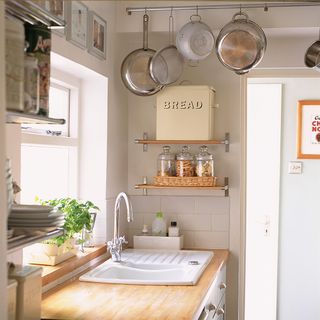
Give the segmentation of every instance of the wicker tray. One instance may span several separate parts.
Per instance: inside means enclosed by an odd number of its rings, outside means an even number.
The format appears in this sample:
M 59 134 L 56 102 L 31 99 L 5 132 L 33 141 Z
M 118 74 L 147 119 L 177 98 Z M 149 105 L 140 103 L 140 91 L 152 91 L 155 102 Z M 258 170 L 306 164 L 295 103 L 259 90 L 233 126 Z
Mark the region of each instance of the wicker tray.
M 154 179 L 154 184 L 158 186 L 216 186 L 216 183 L 217 177 L 181 177 L 161 176 L 155 176 Z

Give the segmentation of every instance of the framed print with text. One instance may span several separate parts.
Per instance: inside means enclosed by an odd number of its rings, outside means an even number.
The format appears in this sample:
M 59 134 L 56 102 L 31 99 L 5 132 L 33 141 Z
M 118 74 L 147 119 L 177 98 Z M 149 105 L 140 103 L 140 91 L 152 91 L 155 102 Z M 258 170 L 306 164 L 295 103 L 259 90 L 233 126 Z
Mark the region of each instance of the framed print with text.
M 66 36 L 67 40 L 84 49 L 86 49 L 87 45 L 87 30 L 88 8 L 84 4 L 79 1 L 70 1 L 68 10 L 67 15 L 67 32 Z
M 320 159 L 320 100 L 299 100 L 298 103 L 298 113 L 297 136 L 297 159 Z
M 92 54 L 96 56 L 101 59 L 105 59 L 106 57 L 106 42 L 107 26 L 106 21 L 101 18 L 95 12 L 91 11 L 89 12 L 88 27 L 88 51 Z

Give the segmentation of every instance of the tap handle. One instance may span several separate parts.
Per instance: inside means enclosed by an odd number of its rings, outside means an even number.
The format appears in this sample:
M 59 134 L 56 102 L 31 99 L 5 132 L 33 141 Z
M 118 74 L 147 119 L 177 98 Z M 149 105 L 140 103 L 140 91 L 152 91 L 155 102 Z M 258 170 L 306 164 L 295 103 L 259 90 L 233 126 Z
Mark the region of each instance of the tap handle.
M 125 236 L 121 236 L 120 238 L 119 236 L 119 240 L 120 244 L 128 244 L 128 241 L 126 241 Z
M 114 243 L 111 239 L 110 241 L 107 241 L 107 247 L 110 251 L 111 250 L 114 248 Z

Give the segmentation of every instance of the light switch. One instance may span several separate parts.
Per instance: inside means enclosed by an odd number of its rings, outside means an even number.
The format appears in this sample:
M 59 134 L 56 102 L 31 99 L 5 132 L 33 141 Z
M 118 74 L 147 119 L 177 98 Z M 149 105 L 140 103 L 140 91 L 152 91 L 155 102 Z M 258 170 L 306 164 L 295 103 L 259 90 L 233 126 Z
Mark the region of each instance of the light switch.
M 291 174 L 302 174 L 302 162 L 296 161 L 291 161 L 289 162 L 288 173 Z

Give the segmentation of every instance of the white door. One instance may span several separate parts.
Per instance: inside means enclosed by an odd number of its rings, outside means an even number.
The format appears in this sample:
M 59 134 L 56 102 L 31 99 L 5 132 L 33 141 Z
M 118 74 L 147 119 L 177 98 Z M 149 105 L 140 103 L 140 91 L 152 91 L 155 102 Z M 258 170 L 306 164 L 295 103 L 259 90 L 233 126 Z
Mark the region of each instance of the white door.
M 249 79 L 247 87 L 247 155 L 246 216 L 246 240 L 245 295 L 245 320 L 276 320 L 278 245 L 278 226 L 279 204 L 280 172 L 281 113 L 281 84 L 269 84 L 257 83 L 258 79 Z

